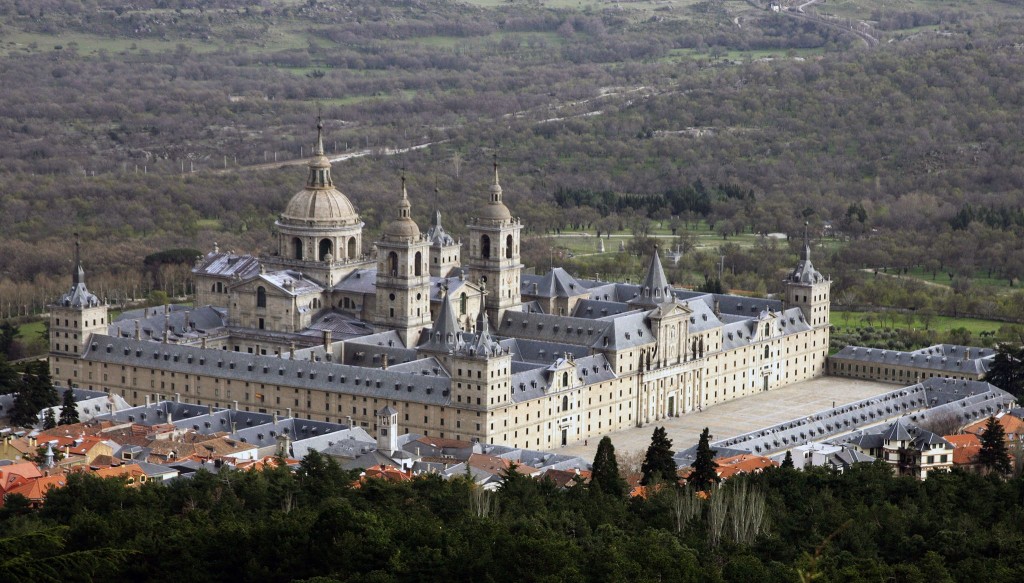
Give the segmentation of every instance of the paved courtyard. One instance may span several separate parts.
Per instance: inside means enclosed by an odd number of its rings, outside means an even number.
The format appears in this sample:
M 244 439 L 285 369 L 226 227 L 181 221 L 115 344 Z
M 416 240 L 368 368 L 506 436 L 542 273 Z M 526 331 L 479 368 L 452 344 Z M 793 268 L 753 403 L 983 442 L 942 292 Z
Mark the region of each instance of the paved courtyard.
M 899 389 L 901 385 L 835 377 L 821 377 L 764 393 L 760 393 L 713 406 L 701 411 L 678 417 L 664 419 L 641 428 L 634 427 L 609 434 L 618 454 L 643 453 L 648 446 L 654 427 L 664 425 L 676 452 L 696 444 L 703 427 L 709 427 L 713 442 L 845 404 Z M 593 459 L 600 438 L 590 439 L 588 444 L 573 445 L 555 449 L 556 453 L 580 456 L 587 460 Z

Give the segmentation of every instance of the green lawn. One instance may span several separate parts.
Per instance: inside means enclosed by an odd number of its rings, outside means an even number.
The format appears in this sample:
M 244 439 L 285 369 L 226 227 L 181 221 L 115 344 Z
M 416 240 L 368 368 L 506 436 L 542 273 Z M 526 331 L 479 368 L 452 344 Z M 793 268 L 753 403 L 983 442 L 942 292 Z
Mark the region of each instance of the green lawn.
M 920 315 L 914 315 L 898 313 L 879 313 L 832 311 L 831 316 L 831 322 L 838 332 L 844 332 L 855 328 L 872 326 L 877 328 L 918 329 L 926 329 L 925 323 Z M 1000 321 L 939 316 L 933 316 L 929 322 L 927 328 L 942 333 L 958 328 L 965 328 L 974 335 L 978 335 L 983 332 L 996 332 L 1002 327 L 1011 324 Z
M 953 283 L 948 272 L 941 270 L 937 271 L 934 276 L 931 272 L 920 267 L 910 268 L 904 276 L 949 286 Z M 983 287 L 1006 288 L 1011 287 L 1007 279 L 989 278 L 986 272 L 977 272 L 970 279 L 972 285 Z M 893 269 L 889 273 L 896 273 Z

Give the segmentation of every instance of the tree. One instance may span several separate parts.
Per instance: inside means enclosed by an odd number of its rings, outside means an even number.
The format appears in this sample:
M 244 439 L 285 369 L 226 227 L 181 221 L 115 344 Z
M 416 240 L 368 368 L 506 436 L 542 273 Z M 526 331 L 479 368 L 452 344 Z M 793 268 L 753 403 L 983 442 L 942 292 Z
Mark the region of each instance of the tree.
M 63 400 L 59 422 L 60 425 L 74 424 L 80 422 L 79 414 L 74 397 L 73 389 L 69 388 L 63 392 Z
M 976 461 L 989 472 L 994 471 L 1001 475 L 1008 475 L 1011 470 L 1009 454 L 1005 439 L 1005 433 L 1002 426 L 995 417 L 989 417 L 984 430 L 980 437 L 981 445 Z
M 787 451 L 783 460 L 780 466 L 782 468 L 794 469 L 794 463 L 791 451 Z
M 648 485 L 657 480 L 664 480 L 673 483 L 677 483 L 677 467 L 673 458 L 672 441 L 668 438 L 664 427 L 656 427 L 653 432 L 651 444 L 648 449 L 641 470 L 642 475 L 641 484 Z
M 38 421 L 38 412 L 47 407 L 51 407 L 59 403 L 56 391 L 52 385 L 46 362 L 36 362 L 28 366 L 24 375 L 13 406 L 10 418 L 12 424 L 23 426 L 34 426 Z
M 51 429 L 57 426 L 57 421 L 54 412 L 53 408 L 47 408 L 44 416 L 43 429 Z
M 0 394 L 6 394 L 15 392 L 20 388 L 21 380 L 17 372 L 9 363 L 3 354 L 0 354 Z
M 713 483 L 717 483 L 720 479 L 716 472 L 717 466 L 714 460 L 715 451 L 710 448 L 709 441 L 710 437 L 709 430 L 706 426 L 701 435 L 697 446 L 696 457 L 693 466 L 693 471 L 690 475 L 689 482 L 692 485 L 698 490 L 707 490 Z
M 1015 345 L 1007 343 L 1003 343 L 998 346 L 997 352 L 985 376 L 984 380 L 1018 397 L 1024 394 L 1024 345 Z
M 596 491 L 619 498 L 625 496 L 626 485 L 620 474 L 614 447 L 610 438 L 606 436 L 600 440 L 592 468 L 591 487 Z

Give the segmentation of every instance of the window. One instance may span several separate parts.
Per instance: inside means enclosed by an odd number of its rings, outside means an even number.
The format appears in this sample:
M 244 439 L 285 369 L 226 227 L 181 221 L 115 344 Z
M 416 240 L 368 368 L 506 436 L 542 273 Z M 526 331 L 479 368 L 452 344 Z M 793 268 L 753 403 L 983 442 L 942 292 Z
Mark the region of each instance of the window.
M 267 308 L 267 302 L 266 289 L 262 286 L 257 287 L 257 307 L 263 308 Z
M 417 251 L 414 257 L 415 261 L 414 268 L 414 276 L 422 276 L 422 253 Z
M 333 259 L 333 245 L 330 240 L 325 238 L 320 241 L 319 246 L 319 261 L 326 261 L 327 256 L 331 255 Z
M 297 237 L 292 239 L 293 258 L 299 260 L 303 259 L 303 245 L 301 239 Z
M 392 251 L 388 254 L 387 259 L 387 274 L 394 276 L 397 276 L 398 272 L 398 258 L 397 253 Z
M 511 234 L 507 236 L 506 240 L 505 257 L 510 260 L 513 256 L 513 238 Z
M 460 296 L 460 314 L 464 316 L 467 312 L 467 295 L 464 291 Z
M 491 251 L 490 247 L 491 243 L 488 235 L 482 235 L 480 242 L 480 253 L 483 258 L 488 259 L 491 257 Z

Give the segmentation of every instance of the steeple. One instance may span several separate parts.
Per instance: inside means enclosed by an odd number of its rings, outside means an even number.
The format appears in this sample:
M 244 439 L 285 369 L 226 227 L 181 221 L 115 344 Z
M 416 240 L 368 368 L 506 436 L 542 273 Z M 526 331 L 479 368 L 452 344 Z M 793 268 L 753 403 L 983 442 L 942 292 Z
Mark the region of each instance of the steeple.
M 308 163 L 309 170 L 309 174 L 307 182 L 307 188 L 314 189 L 325 189 L 333 187 L 330 160 L 324 155 L 323 138 L 323 125 L 322 120 L 318 115 L 317 130 L 317 139 L 312 152 L 313 156 Z
M 810 262 L 810 250 L 808 234 L 808 222 L 805 221 L 803 237 L 803 246 L 801 258 L 803 261 Z
M 490 196 L 491 194 L 490 202 L 493 204 L 501 203 L 502 191 L 499 180 L 498 169 L 497 154 L 494 153 L 493 164 L 494 181 L 490 189 Z
M 463 345 L 462 331 L 459 325 L 447 293 L 447 286 L 443 285 L 441 289 L 441 306 L 437 318 L 433 323 L 426 340 L 420 349 L 446 353 L 451 351 L 460 349 Z
M 405 176 L 401 175 L 401 196 L 398 206 L 398 210 L 397 217 L 385 227 L 383 234 L 385 240 L 418 240 L 420 236 L 419 228 L 411 218 L 411 206 L 408 196 Z
M 630 302 L 647 306 L 653 306 L 669 302 L 674 300 L 671 287 L 668 283 L 661 262 L 657 247 L 655 247 L 646 276 L 640 287 L 639 295 Z
M 73 286 L 77 287 L 78 284 L 85 284 L 85 274 L 82 266 L 80 254 L 80 245 L 79 234 L 75 232 L 75 247 L 73 275 Z
M 401 177 L 401 186 L 402 196 L 399 205 L 399 219 L 409 219 L 410 218 L 411 205 L 408 198 L 406 182 L 406 178 L 403 173 Z
M 482 302 L 480 315 L 481 319 L 481 324 L 474 347 L 474 351 L 475 355 L 484 357 L 497 354 L 501 349 L 500 345 L 491 337 L 489 329 L 489 321 L 484 304 Z

